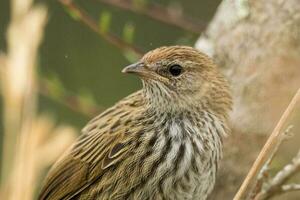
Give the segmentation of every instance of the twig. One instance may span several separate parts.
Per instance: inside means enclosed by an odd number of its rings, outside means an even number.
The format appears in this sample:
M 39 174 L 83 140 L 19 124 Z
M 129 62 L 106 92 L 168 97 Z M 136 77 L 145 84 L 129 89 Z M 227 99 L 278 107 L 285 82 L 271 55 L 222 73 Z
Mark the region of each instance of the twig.
M 40 80 L 39 85 L 40 83 L 39 89 L 39 93 L 44 96 L 57 102 L 70 109 L 71 110 L 81 114 L 88 117 L 92 117 L 96 114 L 104 110 L 104 107 L 98 105 L 94 103 L 86 103 L 83 105 L 81 98 L 75 95 L 71 94 L 63 88 L 59 88 L 64 91 L 60 94 L 55 94 L 55 92 L 52 92 L 51 86 L 49 86 L 48 81 L 44 80 Z
M 293 127 L 293 125 L 289 125 L 283 133 L 283 137 L 280 138 L 280 140 L 274 149 L 274 150 L 269 158 L 261 169 L 257 177 L 256 183 L 250 193 L 250 199 L 254 199 L 257 194 L 262 191 L 262 187 L 265 181 L 268 176 L 269 168 L 272 161 L 277 153 L 280 146 L 284 139 L 288 138 L 288 136 L 290 132 Z
M 293 191 L 299 191 L 300 189 L 300 184 L 289 184 L 287 185 L 283 185 L 281 188 L 281 189 L 283 193 Z
M 143 51 L 142 51 L 138 48 L 135 46 L 124 41 L 118 37 L 106 31 L 102 31 L 98 25 L 98 23 L 83 10 L 70 0 L 57 0 L 63 5 L 74 13 L 75 13 L 79 20 L 88 27 L 99 35 L 104 39 L 110 43 L 124 51 L 130 51 L 138 55 L 139 56 L 143 55 Z
M 295 184 L 291 185 L 282 185 L 284 184 L 293 176 L 298 172 L 300 171 L 300 149 L 298 153 L 293 159 L 291 163 L 287 165 L 274 176 L 271 180 L 266 183 L 264 188 L 263 189 L 255 198 L 255 200 L 265 200 L 270 198 L 278 194 L 285 192 L 287 192 L 296 188 L 300 185 Z
M 92 103 L 82 105 L 81 100 L 77 95 L 71 94 L 67 91 L 66 92 L 65 90 L 63 95 L 58 96 L 52 92 L 51 93 L 51 89 L 46 82 L 46 81 L 41 80 L 39 84 L 40 86 L 38 89 L 39 94 L 40 94 L 64 106 L 71 110 L 80 114 L 87 117 L 91 117 L 95 116 L 95 114 L 99 113 L 105 109 L 103 106 L 100 106 L 96 104 Z M 3 60 L 2 62 L 0 57 L 0 66 L 3 66 Z M 0 95 L 2 95 L 2 91 L 0 89 Z
M 265 163 L 273 153 L 276 148 L 276 147 L 281 140 L 282 134 L 282 132 L 280 132 L 288 117 L 294 109 L 296 104 L 298 101 L 300 97 L 300 90 L 299 88 L 297 92 L 295 95 L 287 108 L 270 136 L 264 146 L 253 165 L 245 179 L 243 183 L 236 194 L 234 198 L 234 200 L 241 200 L 245 194 L 249 186 L 253 181 Z
M 190 32 L 198 34 L 202 33 L 205 28 L 206 27 L 202 24 L 196 22 L 196 21 L 189 17 L 180 15 L 172 14 L 177 12 L 176 10 L 171 8 L 167 8 L 167 9 L 152 2 L 147 2 L 145 6 L 141 8 L 137 7 L 132 0 L 97 0 L 105 4 L 116 7 L 121 9 L 130 11 L 138 14 L 143 15 L 161 22 L 166 24 L 171 25 Z

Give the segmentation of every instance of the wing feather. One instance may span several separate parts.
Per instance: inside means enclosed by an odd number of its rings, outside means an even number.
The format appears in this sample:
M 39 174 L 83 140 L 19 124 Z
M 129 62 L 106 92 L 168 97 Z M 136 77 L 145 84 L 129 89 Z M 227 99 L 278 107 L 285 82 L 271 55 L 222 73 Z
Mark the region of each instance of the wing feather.
M 125 122 L 131 121 L 132 116 L 136 115 L 136 108 L 141 106 L 141 91 L 133 94 L 98 116 L 91 120 L 82 131 L 83 133 L 71 148 L 53 167 L 50 171 L 46 179 L 38 200 L 67 200 L 79 194 L 90 186 L 96 180 L 102 176 L 105 170 L 119 162 L 126 153 L 130 153 L 132 141 L 128 140 L 128 132 L 130 124 Z M 133 112 L 127 112 L 131 110 Z

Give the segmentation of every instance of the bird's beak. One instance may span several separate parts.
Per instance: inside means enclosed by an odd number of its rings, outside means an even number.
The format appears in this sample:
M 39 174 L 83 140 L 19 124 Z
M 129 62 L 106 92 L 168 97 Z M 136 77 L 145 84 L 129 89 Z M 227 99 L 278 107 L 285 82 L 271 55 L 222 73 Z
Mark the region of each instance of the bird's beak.
M 145 64 L 141 62 L 137 62 L 137 63 L 132 64 L 126 67 L 121 71 L 124 73 L 130 73 L 137 74 L 143 76 L 147 76 L 145 75 L 149 74 L 149 70 L 146 68 Z
M 126 67 L 121 71 L 124 73 L 130 73 L 138 75 L 140 78 L 145 79 L 150 79 L 159 81 L 163 82 L 167 82 L 168 80 L 168 79 L 161 76 L 159 76 L 150 68 L 144 63 L 142 62 L 139 62 L 132 64 Z

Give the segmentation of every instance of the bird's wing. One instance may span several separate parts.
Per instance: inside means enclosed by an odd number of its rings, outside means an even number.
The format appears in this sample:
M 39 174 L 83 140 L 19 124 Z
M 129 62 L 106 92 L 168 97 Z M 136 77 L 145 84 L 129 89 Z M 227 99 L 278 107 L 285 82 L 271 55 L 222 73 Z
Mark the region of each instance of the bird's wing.
M 128 154 L 131 152 L 133 144 L 132 138 L 128 136 L 128 131 L 132 131 L 132 127 L 129 127 L 133 117 L 139 115 L 135 112 L 140 112 L 142 105 L 142 99 L 141 92 L 136 92 L 118 103 L 114 106 L 90 121 L 83 130 L 83 133 L 77 141 L 61 159 L 53 166 L 48 175 L 39 197 L 39 200 L 67 200 L 77 195 L 92 184 L 98 178 L 102 176 L 109 167 L 114 165 L 124 158 Z

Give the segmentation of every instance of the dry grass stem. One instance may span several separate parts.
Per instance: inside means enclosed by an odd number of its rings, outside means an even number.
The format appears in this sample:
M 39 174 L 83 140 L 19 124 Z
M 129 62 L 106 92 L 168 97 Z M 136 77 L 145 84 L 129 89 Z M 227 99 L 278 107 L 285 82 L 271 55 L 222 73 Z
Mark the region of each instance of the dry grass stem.
M 28 200 L 33 198 L 33 192 L 32 188 L 34 177 L 33 165 L 34 159 L 32 152 L 35 147 L 36 141 L 32 133 L 32 127 L 35 116 L 36 104 L 36 85 L 35 62 L 37 50 L 43 34 L 43 30 L 47 17 L 47 13 L 44 7 L 37 7 L 31 8 L 32 1 L 12 0 L 11 13 L 11 20 L 8 28 L 7 39 L 8 52 L 6 56 L 1 77 L 4 107 L 4 127 L 3 150 L 1 185 L 2 192 L 5 193 L 5 199 L 11 199 L 15 200 L 20 199 Z
M 35 61 L 39 45 L 42 38 L 44 27 L 47 20 L 47 10 L 43 7 L 31 7 L 32 1 L 13 0 L 12 3 L 12 15 L 7 35 L 8 41 L 8 50 L 7 55 L 1 55 L 0 59 L 1 69 L 1 78 L 2 94 L 4 106 L 4 127 L 3 150 L 1 173 L 1 191 L 0 195 L 1 199 L 21 200 L 32 200 L 37 184 L 38 177 L 43 169 L 53 163 L 57 158 L 75 138 L 76 133 L 72 128 L 65 126 L 54 128 L 53 122 L 47 117 L 36 117 L 36 104 L 37 106 L 36 93 L 37 87 Z M 52 136 L 49 138 L 50 132 Z
M 249 172 L 240 188 L 236 194 L 234 198 L 234 200 L 238 200 L 242 199 L 251 183 L 255 180 L 259 172 L 264 165 L 273 154 L 276 149 L 276 147 L 282 142 L 282 138 L 284 135 L 282 131 L 281 133 L 281 130 L 287 120 L 287 119 L 296 106 L 296 104 L 300 98 L 300 90 L 299 88 L 297 92 L 295 95 L 287 108 L 270 136 L 264 146 L 253 165 Z
M 38 49 L 43 34 L 43 30 L 47 19 L 47 13 L 45 7 L 31 7 L 32 1 L 17 0 L 13 0 L 11 8 L 11 21 L 7 32 L 8 50 L 7 55 L 1 55 L 1 82 L 4 106 L 4 125 L 3 154 L 1 170 L 1 198 L 5 199 L 20 200 L 29 200 L 33 199 L 37 176 L 39 175 L 37 162 L 38 154 L 42 153 L 38 147 L 42 137 L 42 133 L 47 133 L 48 126 L 36 120 L 36 92 L 37 88 L 35 62 Z M 57 150 L 61 152 L 61 148 L 65 148 L 66 144 L 60 144 L 56 142 L 59 148 Z M 62 140 L 69 143 L 70 139 Z M 53 159 L 49 158 L 48 159 L 53 162 Z
M 4 104 L 4 126 L 5 130 L 4 141 L 4 164 L 2 174 L 6 176 L 12 165 L 12 156 L 15 152 L 15 142 L 19 134 L 19 130 L 27 131 L 28 126 L 30 126 L 33 112 L 34 114 L 35 107 L 35 70 L 34 68 L 35 56 L 41 37 L 42 29 L 46 20 L 46 12 L 44 8 L 38 7 L 27 12 L 28 6 L 26 3 L 16 0 L 12 2 L 12 22 L 10 23 L 7 36 L 8 40 L 8 51 L 1 79 L 2 83 L 2 87 Z M 14 6 L 21 6 L 15 9 Z

